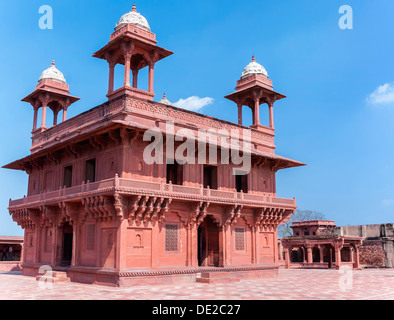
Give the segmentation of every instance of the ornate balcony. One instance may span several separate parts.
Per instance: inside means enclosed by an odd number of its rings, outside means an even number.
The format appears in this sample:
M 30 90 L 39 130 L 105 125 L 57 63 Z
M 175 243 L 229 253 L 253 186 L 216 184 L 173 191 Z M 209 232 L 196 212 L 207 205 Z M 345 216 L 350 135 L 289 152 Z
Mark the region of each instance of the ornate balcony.
M 137 180 L 118 178 L 117 176 L 115 178 L 100 181 L 93 183 L 84 183 L 80 185 L 69 188 L 63 188 L 55 191 L 47 192 L 31 196 L 16 200 L 10 200 L 9 205 L 9 210 L 12 211 L 19 208 L 37 208 L 44 205 L 49 205 L 66 201 L 72 201 L 98 195 L 111 195 L 118 194 L 126 196 L 131 196 L 136 195 L 160 197 L 183 201 L 197 201 L 224 204 L 235 204 L 253 207 L 270 207 L 292 209 L 296 209 L 296 199 L 291 199 L 279 198 L 272 194 L 256 194 L 209 189 L 187 186 Z

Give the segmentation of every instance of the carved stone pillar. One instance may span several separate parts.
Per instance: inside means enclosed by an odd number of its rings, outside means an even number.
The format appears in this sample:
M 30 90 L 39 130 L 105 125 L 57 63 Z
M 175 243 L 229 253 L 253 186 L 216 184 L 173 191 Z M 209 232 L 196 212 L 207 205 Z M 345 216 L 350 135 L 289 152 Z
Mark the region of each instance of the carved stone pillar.
M 269 101 L 271 102 L 268 102 L 269 112 L 269 120 L 270 128 L 274 129 L 274 119 L 273 106 L 274 102 L 273 101 Z
M 260 107 L 260 99 L 259 97 L 255 97 L 254 100 L 254 114 L 253 125 L 260 125 L 260 115 L 259 111 Z
M 55 112 L 54 110 L 54 115 L 53 124 L 54 126 L 57 125 L 58 119 L 57 119 L 59 111 L 58 108 Z
M 355 245 L 354 252 L 354 267 L 355 269 L 359 269 L 360 267 L 359 250 L 359 246 Z
M 114 88 L 114 75 L 116 63 L 110 62 L 109 63 L 109 78 L 108 91 L 108 95 L 109 95 L 113 92 Z
M 130 78 L 131 60 L 132 54 L 134 50 L 135 46 L 133 43 L 127 42 L 129 43 L 122 43 L 121 45 L 123 53 L 125 63 L 124 78 L 124 87 L 130 87 Z
M 307 246 L 307 258 L 308 256 L 307 261 L 309 263 L 313 263 L 312 247 L 311 246 Z
M 227 228 L 223 225 L 222 225 L 220 226 L 219 227 L 219 267 L 224 267 L 225 265 L 225 254 L 227 250 L 226 245 L 225 228 Z
M 49 103 L 47 94 L 45 97 L 41 97 L 40 99 L 42 108 L 42 113 L 41 128 L 46 128 L 46 122 L 47 104 Z
M 154 62 L 149 62 L 149 84 L 148 89 L 149 93 L 154 93 L 154 64 L 155 66 Z
M 284 248 L 285 256 L 285 268 L 288 269 L 290 268 L 290 257 L 289 248 L 287 247 Z
M 139 70 L 135 69 L 133 71 L 132 69 L 133 81 L 133 88 L 137 88 L 138 84 L 138 76 Z
M 243 105 L 241 104 L 236 105 L 238 106 L 238 123 L 239 125 L 243 125 L 243 118 L 242 109 Z
M 39 105 L 35 104 L 37 105 L 33 106 L 34 110 L 33 128 L 33 130 L 34 132 L 37 128 L 37 121 L 38 115 Z
M 125 60 L 125 65 L 124 86 L 126 87 L 130 87 L 130 64 L 131 54 L 130 52 L 126 52 L 124 56 Z
M 253 226 L 251 229 L 251 263 L 254 264 L 256 263 L 256 227 Z
M 324 262 L 323 259 L 324 261 L 323 257 L 323 253 L 324 247 L 320 245 L 317 247 L 319 248 L 320 258 L 320 263 L 323 263 Z
M 339 245 L 335 246 L 335 257 L 336 269 L 339 269 L 341 266 L 341 252 L 342 246 L 337 246 Z

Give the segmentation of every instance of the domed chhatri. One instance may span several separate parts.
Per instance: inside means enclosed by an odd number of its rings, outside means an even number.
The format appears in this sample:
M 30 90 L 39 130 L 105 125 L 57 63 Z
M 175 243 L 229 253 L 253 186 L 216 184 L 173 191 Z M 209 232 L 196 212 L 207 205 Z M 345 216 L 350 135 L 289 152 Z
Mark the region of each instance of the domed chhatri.
M 115 30 L 119 29 L 123 26 L 127 24 L 135 25 L 150 32 L 151 31 L 150 27 L 146 18 L 139 13 L 137 12 L 135 4 L 133 4 L 132 10 L 121 17 L 119 21 L 117 22 Z
M 39 79 L 39 82 L 41 82 L 46 79 L 48 79 L 56 81 L 62 83 L 66 83 L 66 80 L 62 72 L 61 72 L 55 67 L 55 63 L 53 60 L 52 63 L 51 67 L 42 72 L 42 73 Z
M 166 98 L 166 94 L 164 92 L 163 98 L 158 102 L 168 106 L 174 106 L 173 103 L 172 103 Z
M 243 70 L 241 78 L 243 78 L 249 75 L 254 74 L 261 74 L 267 77 L 268 77 L 268 74 L 266 70 L 261 64 L 257 63 L 254 56 L 253 55 L 252 62 L 247 65 Z

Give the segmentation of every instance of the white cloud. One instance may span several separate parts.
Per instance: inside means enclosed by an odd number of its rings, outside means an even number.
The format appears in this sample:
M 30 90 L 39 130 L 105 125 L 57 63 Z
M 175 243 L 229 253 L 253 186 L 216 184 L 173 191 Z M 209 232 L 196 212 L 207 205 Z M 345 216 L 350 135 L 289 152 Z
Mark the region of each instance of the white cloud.
M 369 95 L 367 101 L 372 104 L 383 104 L 394 103 L 394 83 L 387 83 L 383 85 L 378 87 L 373 93 Z
M 174 106 L 181 108 L 192 111 L 198 111 L 202 109 L 204 107 L 213 103 L 214 99 L 209 97 L 201 98 L 197 96 L 192 96 L 186 99 L 181 99 L 173 104 L 176 105 Z

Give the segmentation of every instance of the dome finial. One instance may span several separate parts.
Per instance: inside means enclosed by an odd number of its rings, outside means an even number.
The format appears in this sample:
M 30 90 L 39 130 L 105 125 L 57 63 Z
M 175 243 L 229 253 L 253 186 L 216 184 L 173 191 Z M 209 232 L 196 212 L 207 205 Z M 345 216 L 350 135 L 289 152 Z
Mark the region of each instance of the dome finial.
M 65 79 L 63 74 L 56 68 L 55 64 L 55 60 L 52 60 L 52 62 L 51 67 L 50 67 L 42 72 L 40 79 L 39 77 L 39 82 L 40 82 L 46 79 L 50 79 L 58 82 L 65 83 L 66 83 L 66 79 Z
M 254 74 L 261 74 L 267 77 L 268 77 L 268 74 L 266 70 L 261 64 L 257 63 L 254 55 L 253 54 L 252 60 L 243 70 L 241 78 L 243 78 L 249 75 Z
M 144 16 L 137 12 L 135 3 L 133 5 L 132 10 L 129 12 L 123 15 L 117 23 L 115 29 L 115 30 L 119 30 L 121 28 L 125 25 L 130 24 L 128 25 L 133 25 L 146 30 L 150 32 L 151 31 L 148 22 Z
M 163 97 L 163 98 L 158 102 L 164 104 L 168 106 L 175 106 L 166 98 L 166 94 L 164 92 Z

